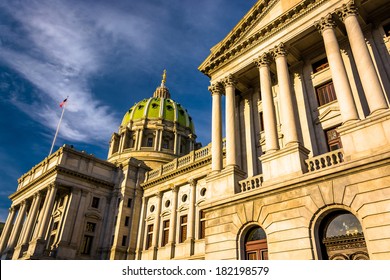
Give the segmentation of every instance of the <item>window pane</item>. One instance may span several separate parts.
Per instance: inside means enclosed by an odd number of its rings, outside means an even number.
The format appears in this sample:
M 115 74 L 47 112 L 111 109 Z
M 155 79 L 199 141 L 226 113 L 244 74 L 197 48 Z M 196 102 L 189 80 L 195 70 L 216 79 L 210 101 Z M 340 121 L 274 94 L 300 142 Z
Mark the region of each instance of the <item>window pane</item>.
M 348 214 L 343 214 L 339 215 L 332 219 L 328 226 L 327 225 L 326 233 L 326 237 L 332 237 L 336 236 L 349 235 L 353 234 L 362 233 L 362 228 L 359 221 L 358 220 L 353 214 L 347 213 Z

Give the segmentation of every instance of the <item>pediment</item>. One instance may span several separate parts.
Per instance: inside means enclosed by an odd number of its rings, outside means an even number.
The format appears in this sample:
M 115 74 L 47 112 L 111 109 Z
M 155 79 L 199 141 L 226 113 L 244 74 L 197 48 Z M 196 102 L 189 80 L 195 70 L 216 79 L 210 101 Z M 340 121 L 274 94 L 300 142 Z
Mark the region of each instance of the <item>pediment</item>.
M 102 220 L 102 216 L 100 214 L 92 212 L 87 212 L 86 214 L 85 212 L 85 217 L 90 219 L 101 220 Z
M 319 115 L 317 119 L 316 118 L 316 123 L 321 123 L 330 119 L 338 117 L 341 113 L 340 110 L 338 106 L 330 106 L 328 107 L 322 111 L 319 112 Z
M 257 2 L 225 38 L 211 49 L 211 53 L 199 67 L 200 72 L 207 74 L 214 68 L 224 62 L 231 59 L 244 50 L 249 48 L 261 42 L 296 19 L 304 14 L 304 11 L 309 10 L 323 3 L 325 1 L 305 0 L 291 0 L 287 1 L 281 0 L 263 0 Z

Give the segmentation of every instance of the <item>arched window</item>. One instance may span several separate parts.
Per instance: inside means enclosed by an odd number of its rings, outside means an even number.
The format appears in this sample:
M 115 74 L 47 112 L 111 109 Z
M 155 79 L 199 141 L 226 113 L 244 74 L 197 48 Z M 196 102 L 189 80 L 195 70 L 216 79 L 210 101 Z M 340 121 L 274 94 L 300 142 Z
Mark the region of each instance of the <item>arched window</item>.
M 251 229 L 250 229 L 246 235 L 245 240 L 245 259 L 248 260 L 267 260 L 268 258 L 268 251 L 266 235 L 265 231 L 260 227 L 255 227 Z
M 319 259 L 338 260 L 358 260 L 369 259 L 366 245 L 361 225 L 358 219 L 354 215 L 347 211 L 343 210 L 339 210 L 330 213 L 323 218 L 320 223 L 318 236 L 319 238 L 321 253 L 320 251 Z

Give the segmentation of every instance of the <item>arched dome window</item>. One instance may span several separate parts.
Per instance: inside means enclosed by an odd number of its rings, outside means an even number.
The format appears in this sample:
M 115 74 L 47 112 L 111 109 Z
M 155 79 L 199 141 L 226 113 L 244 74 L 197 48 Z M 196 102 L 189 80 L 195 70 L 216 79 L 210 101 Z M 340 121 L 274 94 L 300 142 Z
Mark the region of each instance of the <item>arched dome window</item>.
M 322 259 L 334 260 L 369 259 L 365 240 L 361 225 L 358 219 L 350 212 L 343 210 L 337 210 L 328 214 L 321 220 L 318 234 L 320 251 L 319 258 Z
M 268 258 L 268 252 L 267 239 L 265 231 L 260 227 L 256 226 L 249 230 L 245 237 L 245 259 L 248 260 L 267 260 Z

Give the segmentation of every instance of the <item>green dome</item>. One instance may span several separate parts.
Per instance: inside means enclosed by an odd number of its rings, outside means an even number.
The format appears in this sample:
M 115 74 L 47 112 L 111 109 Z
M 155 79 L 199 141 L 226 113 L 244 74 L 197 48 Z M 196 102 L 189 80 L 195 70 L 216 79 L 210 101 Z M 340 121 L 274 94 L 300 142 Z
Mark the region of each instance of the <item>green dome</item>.
M 182 126 L 190 129 L 193 134 L 194 132 L 194 125 L 192 119 L 189 115 L 186 109 L 180 105 L 180 104 L 169 98 L 157 97 L 151 97 L 151 98 L 143 100 L 137 103 L 126 112 L 122 121 L 121 125 L 126 126 L 130 121 L 134 122 L 143 119 L 162 119 L 166 121 L 175 122 Z

